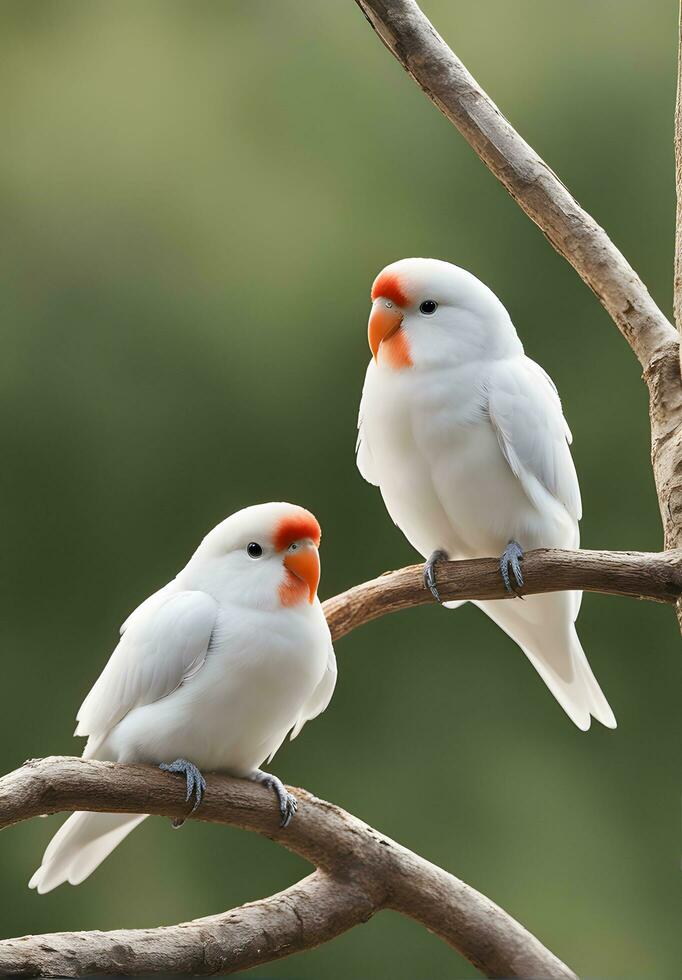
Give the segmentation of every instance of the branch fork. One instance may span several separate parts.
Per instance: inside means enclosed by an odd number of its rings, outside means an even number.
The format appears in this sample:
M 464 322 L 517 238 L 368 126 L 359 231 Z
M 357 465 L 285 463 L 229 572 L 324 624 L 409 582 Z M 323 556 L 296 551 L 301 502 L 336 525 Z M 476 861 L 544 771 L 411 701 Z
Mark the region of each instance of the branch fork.
M 394 909 L 417 920 L 456 949 L 489 976 L 575 978 L 575 974 L 515 920 L 482 894 L 334 805 L 295 787 L 301 809 L 288 828 L 283 831 L 269 792 L 250 782 L 211 774 L 203 803 L 191 818 L 240 827 L 266 835 L 317 866 L 317 870 L 285 891 L 230 911 L 170 927 L 28 936 L 0 942 L 0 974 L 7 976 L 82 976 L 92 974 L 225 974 L 246 969 L 319 945 L 363 922 L 382 909 Z M 186 815 L 186 803 L 179 783 L 154 768 L 61 757 L 30 761 L 0 781 L 0 829 L 35 815 L 78 809 L 115 812 L 142 812 L 177 818 Z

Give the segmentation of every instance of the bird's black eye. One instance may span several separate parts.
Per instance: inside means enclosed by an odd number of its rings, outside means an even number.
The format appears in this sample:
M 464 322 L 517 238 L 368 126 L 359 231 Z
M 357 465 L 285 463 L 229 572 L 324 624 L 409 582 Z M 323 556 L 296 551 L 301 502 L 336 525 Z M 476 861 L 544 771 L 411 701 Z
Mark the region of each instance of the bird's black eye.
M 419 309 L 422 314 L 428 315 L 432 315 L 436 310 L 438 305 L 435 301 L 431 300 L 426 300 L 421 303 Z
M 250 542 L 247 546 L 247 553 L 250 557 L 255 559 L 260 557 L 263 552 L 261 545 L 256 542 Z

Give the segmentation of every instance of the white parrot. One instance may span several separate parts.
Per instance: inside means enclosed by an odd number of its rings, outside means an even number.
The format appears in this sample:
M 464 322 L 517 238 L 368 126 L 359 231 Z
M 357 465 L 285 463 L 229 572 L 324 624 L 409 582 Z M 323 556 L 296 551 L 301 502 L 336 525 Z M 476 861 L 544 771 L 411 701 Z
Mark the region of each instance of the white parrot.
M 336 685 L 337 667 L 329 630 L 318 598 L 320 526 L 314 516 L 302 508 L 285 502 L 251 506 L 227 518 L 206 536 L 190 560 L 174 580 L 143 602 L 122 625 L 120 642 L 79 710 L 76 735 L 88 735 L 83 757 L 127 763 L 150 763 L 186 777 L 187 799 L 199 806 L 206 785 L 200 770 L 217 770 L 266 784 L 277 794 L 282 826 L 286 826 L 297 809 L 296 801 L 277 777 L 260 770 L 259 766 L 272 758 L 289 732 L 294 739 L 306 722 L 326 710 Z M 78 812 L 70 816 L 51 841 L 29 885 L 44 894 L 64 882 L 80 884 L 147 815 Z
M 541 547 L 574 549 L 579 546 L 580 490 L 569 446 L 571 439 L 556 388 L 542 368 L 527 357 L 506 309 L 492 291 L 467 271 L 436 259 L 408 258 L 387 266 L 373 282 L 368 341 L 373 355 L 366 374 L 358 421 L 357 466 L 365 480 L 379 487 L 390 517 L 425 559 L 425 582 L 439 602 L 433 565 L 443 558 L 470 558 L 501 554 L 501 573 L 510 592 L 510 569 L 519 586 L 523 583 L 520 561 L 524 550 Z M 616 728 L 616 720 L 590 668 L 574 627 L 583 593 L 563 592 L 508 600 L 475 603 L 520 646 L 567 714 L 581 730 L 589 729 L 592 716 L 609 728 Z

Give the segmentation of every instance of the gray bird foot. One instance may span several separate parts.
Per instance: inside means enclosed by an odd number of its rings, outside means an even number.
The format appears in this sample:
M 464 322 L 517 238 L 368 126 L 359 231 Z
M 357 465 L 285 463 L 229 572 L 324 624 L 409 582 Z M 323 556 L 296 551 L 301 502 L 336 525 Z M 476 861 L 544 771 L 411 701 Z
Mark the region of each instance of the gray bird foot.
M 436 602 L 440 603 L 441 601 L 436 582 L 435 567 L 436 563 L 440 561 L 449 561 L 449 555 L 445 550 L 437 549 L 430 556 L 424 565 L 423 574 L 424 586 L 430 590 Z
M 500 559 L 500 569 L 503 581 L 507 592 L 521 598 L 516 591 L 516 587 L 522 588 L 524 584 L 523 576 L 520 563 L 524 557 L 524 552 L 520 545 L 515 540 L 511 540 L 506 547 Z M 515 586 L 511 584 L 510 569 L 513 574 L 515 582 Z
M 298 808 L 298 802 L 296 798 L 288 792 L 284 785 L 278 777 L 260 770 L 256 770 L 250 778 L 254 781 L 260 783 L 269 789 L 273 789 L 277 797 L 280 815 L 280 827 L 285 828 L 289 825 Z
M 205 779 L 196 765 L 184 759 L 178 759 L 171 763 L 163 763 L 158 766 L 163 771 L 182 774 L 186 777 L 186 802 L 194 796 L 194 803 L 189 815 L 194 813 L 201 803 L 206 787 Z M 185 822 L 185 818 L 174 818 L 171 823 L 174 829 L 181 827 Z

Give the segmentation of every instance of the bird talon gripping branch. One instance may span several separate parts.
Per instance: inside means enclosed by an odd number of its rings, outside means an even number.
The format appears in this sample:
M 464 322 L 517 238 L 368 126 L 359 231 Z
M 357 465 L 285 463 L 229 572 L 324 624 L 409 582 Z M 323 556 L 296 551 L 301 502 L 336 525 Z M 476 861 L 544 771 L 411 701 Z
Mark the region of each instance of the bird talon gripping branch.
M 280 779 L 276 776 L 258 769 L 249 777 L 254 781 L 260 783 L 267 788 L 273 790 L 277 798 L 280 815 L 280 827 L 284 829 L 289 825 L 298 808 L 298 802 L 295 796 L 288 791 Z
M 449 554 L 444 549 L 435 549 L 432 553 L 424 565 L 423 576 L 424 586 L 430 590 L 436 602 L 440 604 L 441 600 L 439 592 L 437 587 L 435 565 L 441 561 L 449 561 Z
M 523 599 L 523 597 L 517 592 L 517 588 L 522 588 L 524 584 L 524 580 L 520 563 L 524 557 L 524 552 L 520 545 L 515 540 L 511 540 L 507 545 L 500 559 L 500 569 L 505 588 L 508 593 L 514 595 L 518 598 Z M 510 569 L 514 577 L 515 585 L 511 583 Z
M 186 779 L 186 803 L 194 796 L 194 802 L 191 810 L 190 815 L 194 813 L 200 805 L 206 789 L 206 782 L 200 770 L 192 763 L 184 759 L 176 759 L 172 764 L 162 763 L 158 766 L 162 770 L 171 773 L 176 773 L 184 775 Z M 185 822 L 183 820 L 178 823 L 174 822 L 174 826 L 179 827 Z

